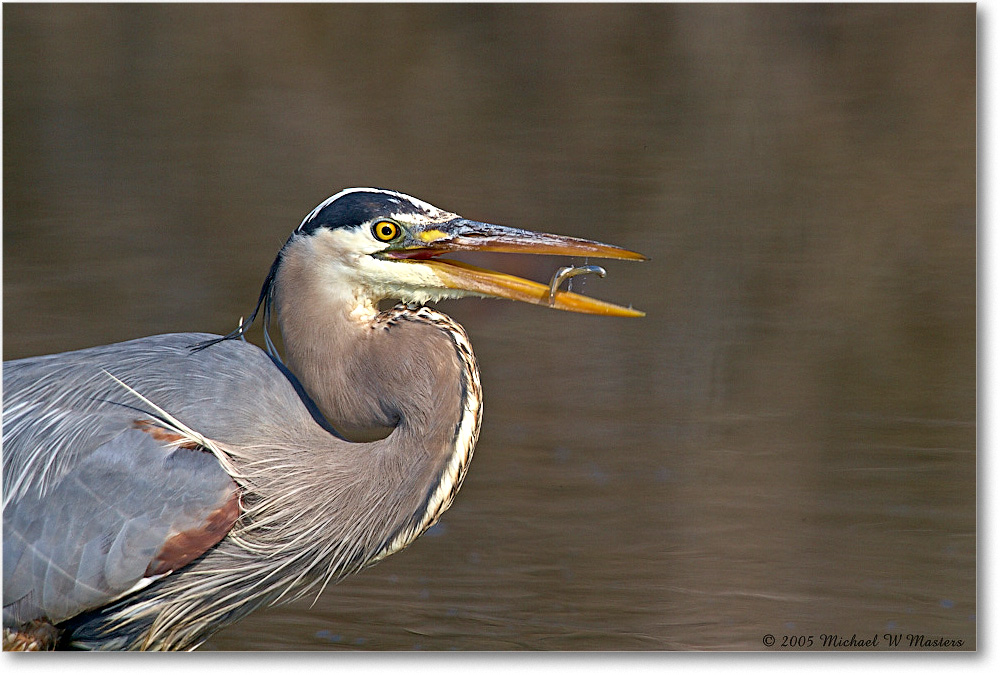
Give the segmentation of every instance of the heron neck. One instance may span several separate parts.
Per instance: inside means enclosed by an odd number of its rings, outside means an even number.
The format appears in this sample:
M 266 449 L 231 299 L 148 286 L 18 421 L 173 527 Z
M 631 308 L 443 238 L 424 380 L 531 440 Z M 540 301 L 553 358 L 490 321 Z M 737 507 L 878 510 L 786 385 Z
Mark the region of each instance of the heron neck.
M 372 301 L 320 278 L 323 268 L 309 263 L 307 251 L 287 250 L 276 278 L 275 302 L 284 344 L 285 361 L 329 423 L 349 440 L 366 442 L 383 438 L 396 429 L 419 436 L 425 444 L 438 440 L 450 442 L 463 411 L 462 365 L 450 329 L 457 325 L 445 316 L 447 327 L 407 310 L 378 313 Z
M 479 434 L 482 396 L 477 365 L 465 331 L 449 317 L 426 306 L 414 310 L 401 305 L 381 314 L 309 277 L 316 268 L 292 257 L 277 271 L 275 301 L 284 341 L 286 362 L 327 420 L 351 440 L 364 440 L 363 435 L 389 430 L 385 438 L 368 443 L 363 468 L 378 485 L 391 485 L 401 513 L 410 514 L 394 524 L 371 563 L 403 548 L 436 521 L 450 505 L 465 476 Z

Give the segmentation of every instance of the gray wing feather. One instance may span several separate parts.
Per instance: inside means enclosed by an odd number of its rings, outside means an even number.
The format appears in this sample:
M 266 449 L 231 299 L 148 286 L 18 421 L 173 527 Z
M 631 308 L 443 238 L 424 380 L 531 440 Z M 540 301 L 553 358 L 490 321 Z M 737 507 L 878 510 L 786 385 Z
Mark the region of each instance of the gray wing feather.
M 141 584 L 158 552 L 172 535 L 199 528 L 211 514 L 232 498 L 237 487 L 210 452 L 171 445 L 136 426 L 137 420 L 156 418 L 134 395 L 108 375 L 112 373 L 174 415 L 207 420 L 220 393 L 206 375 L 232 359 L 275 370 L 263 352 L 243 342 L 193 353 L 189 347 L 210 335 L 185 334 L 152 338 L 76 352 L 10 362 L 4 365 L 3 473 L 4 483 L 4 624 L 9 625 L 44 616 L 56 622 L 110 602 Z

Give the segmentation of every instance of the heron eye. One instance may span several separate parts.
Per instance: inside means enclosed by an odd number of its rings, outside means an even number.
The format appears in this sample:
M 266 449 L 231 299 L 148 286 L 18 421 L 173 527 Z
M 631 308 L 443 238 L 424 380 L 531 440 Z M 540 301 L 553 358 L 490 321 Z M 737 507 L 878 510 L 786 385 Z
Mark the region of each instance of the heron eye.
M 373 225 L 372 229 L 373 235 L 379 241 L 387 242 L 396 238 L 400 233 L 400 228 L 396 223 L 389 221 L 379 221 Z

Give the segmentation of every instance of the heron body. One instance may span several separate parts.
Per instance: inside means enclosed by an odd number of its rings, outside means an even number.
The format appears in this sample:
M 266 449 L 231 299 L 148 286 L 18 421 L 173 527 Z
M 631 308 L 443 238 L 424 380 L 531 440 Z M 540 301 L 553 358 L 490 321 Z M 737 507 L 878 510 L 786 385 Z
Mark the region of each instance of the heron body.
M 106 649 L 190 649 L 260 606 L 319 592 L 326 586 L 407 546 L 448 509 L 464 478 L 479 433 L 482 405 L 478 368 L 466 333 L 455 321 L 423 303 L 472 295 L 550 304 L 549 286 L 437 257 L 451 251 L 482 250 L 641 259 L 639 255 L 604 244 L 469 221 L 398 192 L 357 187 L 337 194 L 318 206 L 291 235 L 274 262 L 252 317 L 229 336 L 189 333 L 163 335 L 3 364 L 4 607 L 5 648 L 72 646 Z M 242 339 L 244 330 L 262 308 L 266 325 L 274 311 L 283 336 L 284 358 L 269 344 L 266 352 Z M 551 305 L 567 310 L 626 316 L 642 313 L 562 291 Z M 382 312 L 377 303 L 389 297 L 402 302 Z

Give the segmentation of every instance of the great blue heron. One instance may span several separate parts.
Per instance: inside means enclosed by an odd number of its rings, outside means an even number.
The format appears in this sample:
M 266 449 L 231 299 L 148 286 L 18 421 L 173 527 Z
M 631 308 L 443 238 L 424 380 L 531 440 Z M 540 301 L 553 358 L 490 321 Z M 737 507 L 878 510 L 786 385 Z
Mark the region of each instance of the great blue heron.
M 433 524 L 450 505 L 466 473 L 480 427 L 481 393 L 477 364 L 463 327 L 424 302 L 467 296 L 508 298 L 567 310 L 619 316 L 642 316 L 638 312 L 527 280 L 436 256 L 453 251 L 492 251 L 638 260 L 644 256 L 602 243 L 470 221 L 389 189 L 355 188 L 342 191 L 317 206 L 291 235 L 272 264 L 253 314 L 228 336 L 192 333 L 160 335 L 117 344 L 7 362 L 3 369 L 3 611 L 6 648 L 72 646 L 109 649 L 194 649 L 211 634 L 265 604 L 301 597 L 402 549 Z M 262 309 L 267 353 L 243 340 L 243 332 Z M 274 309 L 284 341 L 284 363 L 265 332 Z M 380 312 L 380 299 L 400 299 L 394 308 Z

